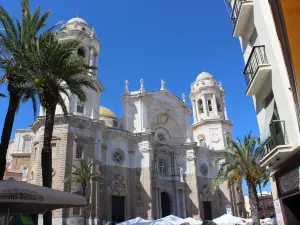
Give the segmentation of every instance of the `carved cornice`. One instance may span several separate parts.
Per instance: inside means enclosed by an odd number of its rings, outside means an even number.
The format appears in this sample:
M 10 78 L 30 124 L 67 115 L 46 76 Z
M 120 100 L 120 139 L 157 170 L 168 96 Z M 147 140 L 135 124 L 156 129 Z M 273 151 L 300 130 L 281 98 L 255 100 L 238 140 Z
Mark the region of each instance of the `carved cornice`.
M 231 126 L 233 126 L 233 123 L 231 121 L 220 118 L 215 118 L 217 119 L 208 119 L 202 120 L 198 122 L 193 124 L 192 127 L 193 130 L 197 129 L 197 128 L 209 123 L 209 124 L 216 123 L 223 123 L 227 124 Z

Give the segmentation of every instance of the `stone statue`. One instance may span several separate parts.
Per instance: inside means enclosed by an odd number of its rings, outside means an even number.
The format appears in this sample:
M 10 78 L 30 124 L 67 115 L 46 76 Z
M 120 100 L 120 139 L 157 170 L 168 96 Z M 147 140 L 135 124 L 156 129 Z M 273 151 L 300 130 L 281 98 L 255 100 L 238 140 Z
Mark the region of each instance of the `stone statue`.
M 202 201 L 211 201 L 211 193 L 209 185 L 205 184 L 204 186 L 203 184 L 203 190 L 202 188 L 201 195 Z
M 183 182 L 184 181 L 183 177 L 184 173 L 183 167 L 181 166 L 179 167 L 180 177 L 180 182 Z
M 161 89 L 159 90 L 165 90 L 165 81 L 163 80 L 161 80 Z
M 182 93 L 182 100 L 185 104 L 186 100 L 186 97 L 184 93 Z
M 115 178 L 111 181 L 110 186 L 112 194 L 113 195 L 119 196 L 123 196 L 126 195 L 127 190 L 127 186 L 122 177 L 120 174 L 115 175 Z
M 129 93 L 128 83 L 129 84 L 128 80 L 127 79 L 125 82 L 125 93 Z
M 144 84 L 144 80 L 142 77 L 140 80 L 140 92 L 145 92 Z

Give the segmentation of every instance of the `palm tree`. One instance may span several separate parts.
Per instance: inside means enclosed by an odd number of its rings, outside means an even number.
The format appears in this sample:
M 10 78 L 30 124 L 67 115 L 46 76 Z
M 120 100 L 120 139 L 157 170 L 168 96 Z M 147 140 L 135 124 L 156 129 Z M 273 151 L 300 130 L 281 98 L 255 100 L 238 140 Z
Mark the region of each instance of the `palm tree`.
M 78 164 L 73 164 L 73 169 L 72 176 L 66 181 L 72 181 L 77 184 L 80 184 L 83 192 L 83 196 L 87 197 L 88 205 L 89 203 L 89 198 L 87 195 L 87 190 L 86 190 L 90 181 L 95 181 L 102 182 L 104 179 L 102 175 L 98 172 L 93 172 L 94 162 L 93 164 L 93 159 L 89 158 L 85 159 L 81 159 Z M 84 225 L 86 225 L 86 219 L 87 219 L 85 206 L 83 211 L 84 219 Z
M 243 143 L 239 138 L 236 142 L 232 140 L 230 142 L 229 148 L 219 153 L 220 155 L 218 162 L 219 162 L 220 168 L 216 176 L 213 181 L 213 186 L 216 187 L 220 184 L 226 182 L 230 185 L 236 182 L 240 182 L 244 178 L 246 181 L 248 187 L 250 208 L 253 222 L 254 225 L 259 225 L 261 217 L 259 207 L 259 201 L 256 188 L 258 184 L 262 179 L 262 177 L 266 177 L 266 170 L 259 165 L 258 162 L 257 139 L 250 134 L 246 136 L 245 135 Z
M 24 56 L 26 63 L 22 64 L 22 69 L 28 78 L 28 82 L 23 84 L 23 87 L 25 87 L 29 90 L 24 97 L 26 100 L 32 96 L 38 96 L 41 104 L 46 113 L 45 118 L 44 139 L 41 158 L 43 185 L 50 188 L 52 187 L 52 156 L 51 143 L 53 132 L 56 106 L 60 105 L 65 115 L 68 114 L 64 99 L 72 94 L 76 95 L 80 101 L 86 101 L 87 97 L 84 88 L 89 88 L 95 90 L 94 84 L 96 77 L 89 71 L 96 68 L 86 65 L 84 58 L 76 54 L 77 50 L 79 46 L 79 42 L 75 40 L 67 42 L 61 42 L 59 38 L 63 35 L 59 32 L 48 32 L 41 35 L 37 39 L 32 51 L 27 51 Z M 51 224 L 52 218 L 52 212 L 49 211 L 44 214 L 43 219 L 45 225 Z
M 22 64 L 22 54 L 26 49 L 30 48 L 30 44 L 35 38 L 36 40 L 38 32 L 45 26 L 45 22 L 51 13 L 48 11 L 42 15 L 39 6 L 31 15 L 30 9 L 29 0 L 21 0 L 22 16 L 22 20 L 14 20 L 2 6 L 0 6 L 0 24 L 5 28 L 0 31 L 0 68 L 4 70 L 4 75 L 1 80 L 6 82 L 8 86 L 9 99 L 9 103 L 3 127 L 0 148 L 0 179 L 2 180 L 4 175 L 6 164 L 6 156 L 14 121 L 15 115 L 22 100 L 26 101 L 31 98 L 33 100 L 34 114 L 36 116 L 36 102 L 34 96 L 29 96 L 29 94 L 25 100 L 23 97 L 27 90 L 21 87 L 22 82 L 27 78 L 22 75 L 24 74 L 18 74 L 18 68 L 20 68 Z

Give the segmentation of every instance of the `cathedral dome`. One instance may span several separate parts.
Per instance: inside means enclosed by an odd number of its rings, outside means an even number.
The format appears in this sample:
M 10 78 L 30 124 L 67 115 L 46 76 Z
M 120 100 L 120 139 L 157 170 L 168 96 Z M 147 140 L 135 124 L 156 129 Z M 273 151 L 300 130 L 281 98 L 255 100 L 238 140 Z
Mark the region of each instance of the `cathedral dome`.
M 86 24 L 84 25 L 88 25 L 88 23 L 83 19 L 79 17 L 76 17 L 71 19 L 66 23 L 68 24 L 76 22 Z
M 214 79 L 212 75 L 209 73 L 207 72 L 203 72 L 198 75 L 196 80 L 199 81 L 199 80 L 210 79 Z
M 117 119 L 117 117 L 114 112 L 107 108 L 103 106 L 100 106 L 100 116 L 114 118 L 112 119 Z

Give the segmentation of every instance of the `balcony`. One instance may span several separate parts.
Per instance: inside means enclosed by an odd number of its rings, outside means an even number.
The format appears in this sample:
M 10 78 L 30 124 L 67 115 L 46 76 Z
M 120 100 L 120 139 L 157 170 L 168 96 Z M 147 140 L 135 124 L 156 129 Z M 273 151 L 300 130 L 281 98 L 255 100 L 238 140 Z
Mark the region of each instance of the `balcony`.
M 256 95 L 258 92 L 262 87 L 268 75 L 271 71 L 271 66 L 268 61 L 265 50 L 265 46 L 254 46 L 250 54 L 246 65 L 243 73 L 245 77 L 247 87 L 246 94 L 248 96 Z
M 258 149 L 258 159 L 261 166 L 266 166 L 272 169 L 277 167 L 287 159 L 297 152 L 293 150 L 292 146 L 288 144 L 285 131 L 285 121 L 279 120 L 275 120 L 270 123 L 269 129 L 270 127 L 270 135 L 261 145 Z
M 233 7 L 232 13 L 231 15 L 231 19 L 233 23 L 234 27 L 233 34 L 234 37 L 238 37 L 243 35 L 244 30 L 249 20 L 250 15 L 253 10 L 253 0 L 235 0 Z
M 180 175 L 172 175 L 153 173 L 152 175 L 152 179 L 156 180 L 171 181 L 183 182 L 183 178 L 181 179 Z

